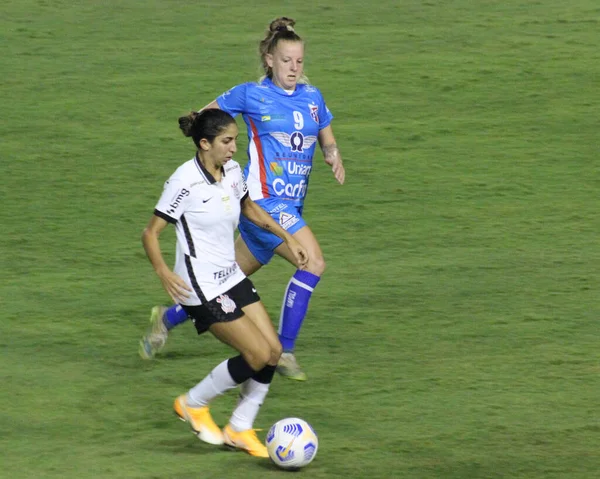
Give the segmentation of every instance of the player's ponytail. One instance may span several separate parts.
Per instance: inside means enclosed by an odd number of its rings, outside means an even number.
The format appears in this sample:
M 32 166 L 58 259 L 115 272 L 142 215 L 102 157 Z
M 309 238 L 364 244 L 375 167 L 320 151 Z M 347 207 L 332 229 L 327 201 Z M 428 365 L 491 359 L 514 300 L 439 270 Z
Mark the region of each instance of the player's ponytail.
M 191 137 L 197 148 L 200 149 L 200 140 L 205 139 L 211 144 L 217 136 L 231 124 L 235 124 L 235 119 L 224 110 L 216 109 L 206 109 L 199 112 L 192 111 L 188 115 L 179 117 L 179 126 L 185 137 Z
M 273 53 L 279 41 L 284 40 L 295 42 L 303 42 L 302 38 L 297 34 L 294 28 L 296 21 L 288 17 L 279 17 L 270 23 L 264 38 L 259 45 L 259 53 L 261 61 L 261 65 L 264 72 L 263 78 L 272 78 L 273 74 L 272 70 L 268 65 L 266 61 L 266 55 Z M 303 76 L 299 81 L 301 83 L 308 83 L 307 77 Z
M 188 115 L 180 117 L 178 120 L 179 124 L 179 127 L 185 136 L 188 137 L 192 136 L 192 131 L 195 119 L 198 115 L 198 112 L 190 112 Z

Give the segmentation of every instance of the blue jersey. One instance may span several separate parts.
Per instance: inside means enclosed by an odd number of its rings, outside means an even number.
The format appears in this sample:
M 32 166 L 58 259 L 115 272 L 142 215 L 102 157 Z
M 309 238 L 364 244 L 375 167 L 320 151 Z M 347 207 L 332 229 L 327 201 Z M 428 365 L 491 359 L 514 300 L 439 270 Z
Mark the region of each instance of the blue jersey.
M 296 206 L 301 207 L 305 198 L 319 131 L 329 125 L 333 117 L 327 108 L 321 93 L 316 87 L 299 83 L 292 95 L 275 85 L 270 79 L 266 78 L 260 83 L 245 83 L 234 87 L 216 99 L 219 107 L 234 116 L 241 113 L 247 126 L 248 134 L 248 162 L 244 170 L 250 197 L 254 200 L 271 198 L 289 201 Z

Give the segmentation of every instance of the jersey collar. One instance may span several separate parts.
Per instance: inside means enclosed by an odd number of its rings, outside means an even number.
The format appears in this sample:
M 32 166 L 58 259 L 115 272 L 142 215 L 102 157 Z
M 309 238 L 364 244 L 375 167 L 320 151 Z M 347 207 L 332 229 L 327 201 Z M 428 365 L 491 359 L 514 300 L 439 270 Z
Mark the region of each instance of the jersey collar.
M 212 174 L 206 169 L 202 163 L 199 158 L 198 153 L 196 153 L 195 158 L 195 162 L 200 172 L 203 176 L 205 180 L 208 184 L 212 184 L 216 183 L 216 181 Z M 223 177 L 225 177 L 225 171 L 223 167 L 221 167 L 222 178 Z
M 270 78 L 266 77 L 265 77 L 262 82 L 263 85 L 267 86 L 271 89 L 280 94 L 286 97 L 291 97 L 296 95 L 300 93 L 301 87 L 302 84 L 296 84 L 296 87 L 294 92 L 290 94 L 280 87 L 275 84 L 274 83 Z

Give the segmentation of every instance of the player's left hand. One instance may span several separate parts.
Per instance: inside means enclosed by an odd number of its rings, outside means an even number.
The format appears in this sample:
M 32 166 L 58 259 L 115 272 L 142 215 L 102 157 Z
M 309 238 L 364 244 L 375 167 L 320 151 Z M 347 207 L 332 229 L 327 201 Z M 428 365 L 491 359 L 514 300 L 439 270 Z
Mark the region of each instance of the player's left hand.
M 298 241 L 291 237 L 287 245 L 293 254 L 296 260 L 297 265 L 299 269 L 305 269 L 308 264 L 308 254 L 306 250 Z
M 332 171 L 336 179 L 340 184 L 344 184 L 345 176 L 345 169 L 341 158 L 338 154 L 331 158 L 326 158 L 325 162 L 332 167 Z

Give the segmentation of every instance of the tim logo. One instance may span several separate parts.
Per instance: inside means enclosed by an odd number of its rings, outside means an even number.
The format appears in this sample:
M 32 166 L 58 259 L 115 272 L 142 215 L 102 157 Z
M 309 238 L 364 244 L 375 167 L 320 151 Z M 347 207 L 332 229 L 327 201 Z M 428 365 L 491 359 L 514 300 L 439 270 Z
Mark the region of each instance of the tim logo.
M 234 312 L 236 308 L 236 304 L 235 303 L 228 295 L 224 294 L 222 294 L 216 299 L 217 303 L 221 304 L 221 309 L 226 313 L 230 313 Z
M 269 134 L 272 136 L 283 145 L 290 148 L 292 152 L 302 152 L 306 149 L 310 148 L 317 140 L 317 137 L 313 135 L 307 136 L 305 137 L 300 131 L 296 131 L 290 135 L 284 132 L 273 132 Z
M 189 196 L 190 192 L 187 189 L 183 188 L 175 198 L 171 204 L 168 206 L 170 207 L 167 211 L 167 213 L 171 214 L 175 213 L 175 211 L 185 197 Z
M 318 110 L 318 106 L 314 104 L 310 104 L 308 105 L 310 112 L 311 117 L 317 124 L 319 123 Z

